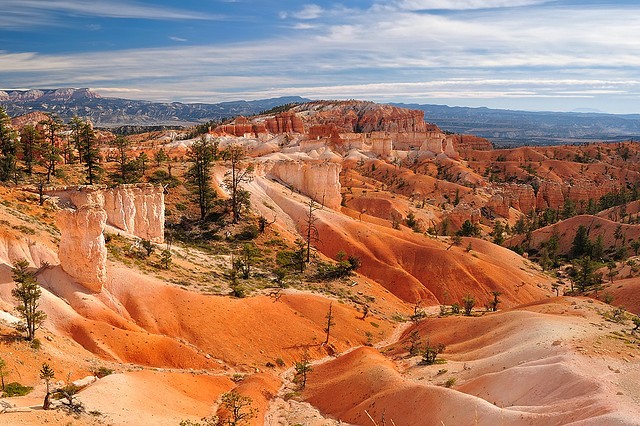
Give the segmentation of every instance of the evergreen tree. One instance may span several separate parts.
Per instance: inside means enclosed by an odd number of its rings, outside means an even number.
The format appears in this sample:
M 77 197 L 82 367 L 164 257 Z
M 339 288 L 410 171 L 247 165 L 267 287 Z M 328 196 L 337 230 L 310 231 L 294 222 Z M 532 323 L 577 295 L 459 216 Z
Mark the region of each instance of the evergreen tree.
M 119 135 L 114 142 L 114 145 L 117 150 L 117 156 L 116 158 L 117 168 L 116 172 L 113 176 L 113 180 L 119 183 L 127 184 L 130 183 L 134 183 L 138 181 L 140 177 L 139 167 L 137 161 L 130 159 L 128 153 L 130 142 L 125 138 Z
M 29 125 L 24 126 L 21 132 L 20 142 L 25 170 L 28 175 L 31 175 L 33 171 L 33 166 L 39 155 L 43 138 L 41 132 L 33 125 L 29 124 Z
M 97 138 L 93 129 L 89 123 L 85 123 L 81 129 L 80 138 L 81 142 L 80 142 L 83 161 L 85 165 L 87 176 L 87 181 L 89 185 L 92 185 L 98 181 L 100 173 L 102 169 L 100 165 L 100 156 Z
M 13 263 L 12 277 L 17 286 L 12 291 L 12 295 L 19 303 L 16 309 L 24 322 L 21 326 L 25 331 L 27 340 L 33 340 L 35 336 L 35 332 L 39 328 L 46 318 L 46 314 L 42 311 L 38 310 L 39 304 L 39 299 L 41 295 L 41 290 L 36 280 L 34 273 L 27 270 L 29 265 L 24 258 Z
M 192 194 L 200 210 L 200 216 L 201 220 L 205 218 L 212 206 L 213 201 L 216 196 L 215 191 L 212 189 L 210 172 L 214 159 L 214 144 L 203 135 L 199 140 L 193 143 L 187 154 L 188 159 L 192 164 L 185 175 L 187 179 L 185 183 Z
M 241 214 L 241 210 L 248 207 L 250 203 L 249 195 L 248 191 L 244 190 L 241 185 L 251 181 L 253 177 L 253 166 L 243 164 L 247 157 L 245 149 L 239 145 L 230 145 L 223 153 L 224 157 L 229 163 L 230 169 L 226 174 L 224 180 L 224 184 L 231 196 L 230 201 L 231 210 L 234 223 L 238 223 Z
M 17 155 L 17 143 L 18 135 L 11 125 L 11 121 L 4 108 L 0 106 L 0 181 L 7 181 L 15 178 L 16 173 Z
M 569 272 L 569 276 L 572 282 L 577 286 L 579 291 L 583 292 L 591 287 L 602 283 L 602 276 L 600 273 L 596 273 L 596 265 L 588 256 L 584 256 L 579 259 L 575 260 Z
M 43 363 L 40 372 L 40 379 L 44 380 L 46 384 L 46 393 L 45 398 L 43 404 L 43 410 L 48 410 L 51 404 L 50 399 L 51 395 L 50 386 L 51 379 L 52 381 L 55 376 L 55 372 L 47 363 Z
M 60 131 L 63 127 L 63 123 L 58 117 L 51 115 L 48 120 L 44 120 L 40 122 L 45 130 L 45 144 L 43 147 L 43 162 L 47 170 L 47 183 L 49 183 L 52 175 L 55 175 L 56 171 L 56 166 L 60 159 L 60 150 L 57 145 Z
M 584 225 L 580 225 L 577 230 L 574 239 L 572 243 L 572 248 L 571 253 L 573 258 L 577 258 L 582 256 L 591 254 L 591 244 L 588 235 L 588 229 Z
M 81 142 L 81 133 L 83 128 L 85 124 L 78 116 L 74 116 L 69 123 L 69 127 L 71 131 L 70 138 L 70 142 L 78 153 L 78 159 L 82 164 L 83 160 L 83 156 Z

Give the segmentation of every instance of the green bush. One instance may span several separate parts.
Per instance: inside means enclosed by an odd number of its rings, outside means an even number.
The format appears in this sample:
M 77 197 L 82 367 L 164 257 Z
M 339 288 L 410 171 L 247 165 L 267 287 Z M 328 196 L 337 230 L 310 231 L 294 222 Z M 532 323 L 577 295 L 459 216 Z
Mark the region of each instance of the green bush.
M 352 272 L 359 268 L 361 264 L 360 259 L 354 256 L 349 256 L 347 259 L 345 253 L 342 251 L 336 255 L 337 264 L 333 264 L 324 262 L 318 262 L 316 278 L 320 280 L 332 280 L 348 276 L 352 274 Z
M 5 385 L 5 388 L 2 397 L 6 397 L 23 396 L 29 394 L 34 388 L 29 386 L 24 386 L 17 382 L 12 382 Z
M 114 373 L 114 370 L 108 368 L 103 366 L 101 366 L 101 367 L 91 370 L 91 372 L 94 376 L 98 378 L 102 378 L 112 374 Z

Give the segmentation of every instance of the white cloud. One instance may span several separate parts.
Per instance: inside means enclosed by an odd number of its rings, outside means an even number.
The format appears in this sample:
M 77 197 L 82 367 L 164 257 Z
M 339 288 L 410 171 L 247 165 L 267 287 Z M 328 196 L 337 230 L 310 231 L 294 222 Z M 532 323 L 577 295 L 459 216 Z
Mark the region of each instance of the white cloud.
M 169 39 L 173 41 L 180 42 L 186 42 L 189 40 L 187 39 L 175 36 L 170 36 Z
M 291 27 L 296 30 L 309 30 L 313 29 L 318 28 L 318 25 L 314 25 L 306 23 L 297 23 Z
M 291 14 L 294 18 L 304 20 L 312 20 L 321 17 L 324 11 L 323 8 L 315 4 L 310 4 L 305 6 L 300 10 Z
M 62 25 L 63 21 L 50 12 L 57 12 L 66 14 L 112 18 L 120 18 L 158 20 L 216 20 L 223 19 L 223 16 L 204 13 L 150 5 L 128 0 L 112 0 L 108 2 L 103 2 L 79 0 L 2 0 L 2 13 L 0 17 L 0 28 L 23 29 L 44 25 Z
M 548 2 L 550 0 L 453 0 L 400 0 L 396 3 L 401 9 L 410 10 L 473 10 L 478 9 L 507 8 L 536 5 Z
M 415 12 L 376 5 L 370 9 L 344 13 L 344 9 L 309 10 L 301 16 L 331 17 L 331 22 L 321 19 L 279 26 L 289 31 L 290 35 L 246 42 L 117 51 L 108 52 L 49 55 L 0 52 L 0 82 L 15 87 L 76 86 L 135 87 L 143 91 L 139 97 L 162 100 L 217 101 L 243 98 L 250 99 L 292 94 L 320 98 L 365 98 L 375 100 L 483 99 L 546 98 L 598 99 L 608 95 L 609 99 L 624 100 L 633 97 L 640 89 L 640 42 L 637 36 L 637 24 L 640 20 L 640 6 L 630 5 L 607 9 L 579 6 L 495 9 L 490 11 L 469 10 L 452 14 Z M 460 5 L 515 5 L 518 1 L 463 0 Z M 283 12 L 283 18 L 294 16 Z

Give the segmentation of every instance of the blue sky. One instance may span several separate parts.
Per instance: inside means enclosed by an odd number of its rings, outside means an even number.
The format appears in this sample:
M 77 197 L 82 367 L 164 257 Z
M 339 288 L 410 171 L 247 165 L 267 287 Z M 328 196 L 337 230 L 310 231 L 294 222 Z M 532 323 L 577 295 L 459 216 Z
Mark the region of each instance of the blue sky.
M 318 99 L 363 99 L 384 102 L 428 103 L 516 109 L 566 111 L 589 108 L 612 113 L 640 113 L 640 2 L 629 0 L 372 0 L 299 2 L 287 0 L 184 0 L 180 1 L 0 0 L 0 89 L 71 87 L 89 87 L 106 96 L 162 101 L 213 102 L 295 95 Z

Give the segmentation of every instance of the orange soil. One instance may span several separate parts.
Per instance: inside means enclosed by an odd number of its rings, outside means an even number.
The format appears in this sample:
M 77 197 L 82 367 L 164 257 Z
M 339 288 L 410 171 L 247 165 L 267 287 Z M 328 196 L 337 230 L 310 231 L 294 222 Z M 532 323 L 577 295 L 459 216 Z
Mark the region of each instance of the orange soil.
M 640 350 L 607 338 L 610 328 L 625 330 L 624 326 L 612 326 L 596 313 L 601 305 L 582 299 L 565 298 L 536 303 L 512 310 L 473 318 L 451 317 L 424 320 L 404 333 L 402 340 L 387 349 L 388 354 L 396 356 L 395 364 L 373 349 L 362 348 L 331 362 L 316 367 L 309 378 L 303 397 L 324 412 L 351 423 L 370 424 L 366 411 L 380 424 L 382 417 L 397 424 L 439 425 L 444 424 L 563 424 L 586 421 L 596 424 L 632 424 L 640 413 L 634 401 L 640 391 L 636 382 L 640 377 L 640 366 L 636 363 L 629 364 L 625 357 L 639 357 Z M 409 335 L 414 331 L 432 343 L 446 343 L 448 349 L 440 356 L 448 361 L 445 365 L 419 366 L 414 359 L 405 357 Z M 446 378 L 457 379 L 451 390 L 440 386 Z M 583 346 L 593 346 L 594 338 L 599 349 L 585 352 Z
M 607 287 L 606 292 L 611 294 L 614 298 L 612 304 L 616 306 L 622 306 L 627 310 L 637 315 L 640 315 L 640 280 L 640 277 L 630 278 L 615 281 Z
M 545 242 L 555 233 L 559 236 L 558 254 L 566 254 L 570 253 L 573 240 L 580 225 L 585 226 L 589 231 L 589 237 L 592 242 L 599 236 L 602 235 L 604 248 L 613 247 L 616 243 L 619 248 L 622 240 L 615 241 L 614 235 L 617 227 L 621 225 L 621 229 L 627 241 L 640 238 L 640 225 L 620 224 L 598 216 L 586 215 L 579 215 L 536 230 L 532 232 L 531 247 L 538 247 Z M 517 245 L 522 243 L 524 236 L 516 236 L 507 241 L 504 245 Z
M 333 258 L 342 250 L 361 259 L 362 265 L 358 272 L 381 284 L 401 299 L 411 302 L 422 301 L 429 304 L 448 303 L 461 300 L 468 293 L 474 295 L 482 305 L 490 299 L 492 291 L 500 291 L 506 304 L 511 305 L 536 300 L 545 296 L 546 292 L 537 286 L 548 283 L 548 279 L 529 267 L 521 257 L 508 250 L 485 241 L 466 238 L 461 247 L 453 247 L 447 251 L 447 243 L 405 230 L 404 232 L 365 222 L 355 221 L 344 215 L 325 209 L 314 213 L 318 220 L 316 224 L 320 237 L 317 247 L 324 255 Z M 284 193 L 281 188 L 266 180 L 259 180 L 260 184 L 272 199 L 302 230 L 304 226 L 305 208 L 301 197 Z M 474 250 L 467 254 L 464 249 L 470 241 Z

